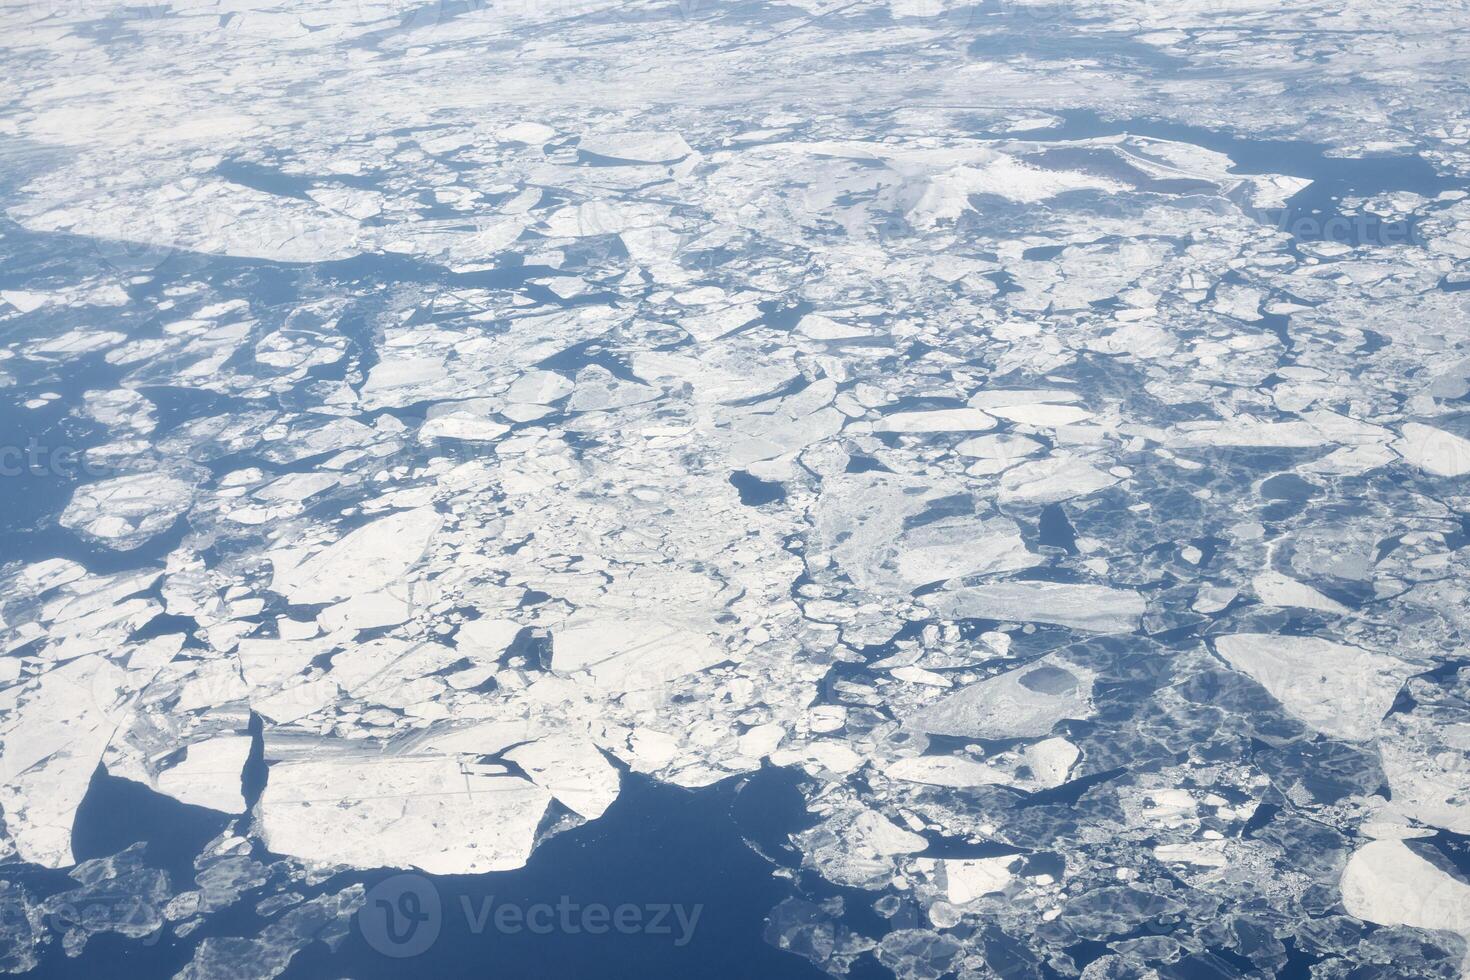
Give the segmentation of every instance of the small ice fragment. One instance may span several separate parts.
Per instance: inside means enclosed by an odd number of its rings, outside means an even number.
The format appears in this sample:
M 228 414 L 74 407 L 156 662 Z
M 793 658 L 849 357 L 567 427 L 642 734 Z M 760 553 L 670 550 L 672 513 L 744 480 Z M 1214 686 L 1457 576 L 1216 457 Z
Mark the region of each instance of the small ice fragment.
M 1003 891 L 1014 877 L 1010 869 L 1019 860 L 1013 854 L 995 857 L 972 859 L 946 859 L 938 862 L 942 886 L 949 902 L 956 904 L 964 904 L 984 895 Z

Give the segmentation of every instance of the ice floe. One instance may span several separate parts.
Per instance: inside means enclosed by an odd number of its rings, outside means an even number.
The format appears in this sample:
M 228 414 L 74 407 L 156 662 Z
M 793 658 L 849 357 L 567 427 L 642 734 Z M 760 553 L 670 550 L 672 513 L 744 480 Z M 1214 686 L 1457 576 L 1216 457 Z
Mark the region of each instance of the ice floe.
M 1236 634 L 1217 638 L 1214 646 L 1227 663 L 1255 679 L 1294 716 L 1309 726 L 1338 738 L 1361 741 L 1373 737 L 1406 678 L 1417 668 L 1393 657 L 1317 637 L 1261 634 Z
M 1135 592 L 1094 585 L 1014 580 L 933 593 L 923 600 L 938 614 L 950 619 L 991 619 L 1044 623 L 1097 632 L 1128 632 L 1137 628 L 1145 607 L 1144 598 Z
M 1047 735 L 1060 720 L 1087 718 L 1092 712 L 1091 691 L 1093 680 L 1091 672 L 1061 661 L 1045 660 L 965 687 L 905 718 L 905 724 L 931 734 L 999 738 Z
M 117 550 L 132 550 L 171 527 L 188 509 L 194 498 L 194 488 L 189 482 L 162 474 L 140 473 L 116 477 L 79 487 L 58 520 L 61 525 Z

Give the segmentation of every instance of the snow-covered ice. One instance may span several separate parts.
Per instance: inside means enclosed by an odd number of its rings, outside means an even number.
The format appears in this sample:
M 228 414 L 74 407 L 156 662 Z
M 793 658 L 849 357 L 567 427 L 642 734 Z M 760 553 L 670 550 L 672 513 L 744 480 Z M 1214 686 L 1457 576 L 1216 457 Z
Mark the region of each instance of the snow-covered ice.
M 92 972 L 166 953 L 177 976 L 373 975 L 399 966 L 360 962 L 370 887 L 394 868 L 502 895 L 503 871 L 575 885 L 598 879 L 606 830 L 653 823 L 635 809 L 656 790 L 734 804 L 642 865 L 650 880 L 696 868 L 732 836 L 762 885 L 718 875 L 722 901 L 777 896 L 681 948 L 681 976 L 758 961 L 737 943 L 767 941 L 829 976 L 1088 978 L 1467 976 L 1465 836 L 1470 833 L 1470 414 L 1470 61 L 1462 4 L 815 3 L 382 3 L 72 5 L 11 1 L 3 7 L 7 101 L 0 113 L 0 389 L 10 408 L 0 458 L 0 905 L 0 969 Z M 608 938 L 574 973 L 618 972 L 627 948 Z M 123 895 L 135 916 L 65 911 Z M 115 798 L 150 801 L 110 821 Z

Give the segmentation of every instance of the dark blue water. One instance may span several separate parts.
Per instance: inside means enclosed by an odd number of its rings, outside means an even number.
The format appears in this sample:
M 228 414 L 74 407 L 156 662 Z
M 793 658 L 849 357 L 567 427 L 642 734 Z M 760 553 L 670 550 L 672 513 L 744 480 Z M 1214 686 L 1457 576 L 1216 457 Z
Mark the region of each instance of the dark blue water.
M 771 873 L 787 857 L 786 836 L 807 822 L 792 772 L 769 769 L 692 792 L 625 773 L 622 794 L 601 819 L 555 837 L 540 846 L 523 869 L 480 876 L 415 876 L 438 896 L 437 936 L 425 951 L 406 957 L 384 955 L 357 924 L 336 951 L 317 941 L 300 952 L 282 976 L 304 980 L 326 977 L 575 978 L 709 977 L 713 980 L 815 980 L 826 975 L 802 960 L 764 942 L 765 914 L 789 894 L 788 885 Z M 138 841 L 146 842 L 147 865 L 166 870 L 177 892 L 189 888 L 194 856 L 230 822 L 226 816 L 175 802 L 138 785 L 99 773 L 77 818 L 75 835 L 78 860 L 110 855 Z M 257 934 L 267 921 L 253 912 L 254 903 L 272 893 L 269 886 L 212 915 L 201 928 L 180 942 L 165 934 L 135 941 L 103 933 L 92 938 L 83 957 L 68 960 L 54 943 L 34 976 L 76 978 L 97 976 L 105 963 L 108 975 L 129 978 L 167 977 L 184 967 L 201 937 Z M 593 935 L 579 928 L 537 934 L 525 929 L 497 930 L 493 910 L 507 904 L 522 909 L 559 905 L 569 908 L 637 906 L 642 917 L 638 931 Z M 309 897 L 360 882 L 370 889 L 401 874 L 385 870 L 337 876 L 316 886 L 292 885 Z M 25 873 L 10 869 L 0 877 L 23 877 L 35 894 L 53 893 L 71 884 L 63 872 Z M 685 911 L 682 920 L 672 909 L 657 923 L 658 908 L 678 905 Z

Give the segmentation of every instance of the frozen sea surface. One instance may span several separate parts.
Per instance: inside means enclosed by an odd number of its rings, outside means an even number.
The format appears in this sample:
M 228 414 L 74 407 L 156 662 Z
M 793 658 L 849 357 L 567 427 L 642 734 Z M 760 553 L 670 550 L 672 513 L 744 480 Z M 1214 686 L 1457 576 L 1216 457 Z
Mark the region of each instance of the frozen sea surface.
M 0 970 L 41 976 L 258 977 L 1203 978 L 1470 977 L 1470 90 L 1470 13 L 1462 3 L 822 2 L 107 2 L 0 0 L 0 607 Z

